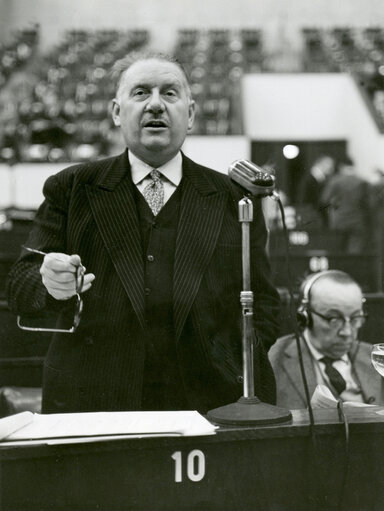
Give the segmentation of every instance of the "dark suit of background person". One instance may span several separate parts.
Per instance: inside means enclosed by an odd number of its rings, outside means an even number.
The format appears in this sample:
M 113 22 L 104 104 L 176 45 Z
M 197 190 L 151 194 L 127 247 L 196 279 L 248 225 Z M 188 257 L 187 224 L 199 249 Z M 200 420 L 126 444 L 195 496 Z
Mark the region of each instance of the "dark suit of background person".
M 241 309 L 238 297 L 242 287 L 241 248 L 241 231 L 237 211 L 242 192 L 224 175 L 200 165 L 182 155 L 182 181 L 156 218 L 132 181 L 128 156 L 125 152 L 119 156 L 70 167 L 49 178 L 44 187 L 45 201 L 39 209 L 28 244 L 44 251 L 79 254 L 88 271 L 97 277 L 87 277 L 82 318 L 75 334 L 54 334 L 45 362 L 43 392 L 43 412 L 155 409 L 196 409 L 203 413 L 212 408 L 235 401 L 242 395 Z M 187 92 L 186 79 L 178 64 L 157 58 L 135 62 L 123 77 L 114 105 L 114 119 L 117 126 L 121 124 L 127 145 L 137 153 L 141 148 L 127 127 L 141 107 L 135 129 L 143 130 L 141 119 L 163 118 L 169 126 L 184 115 L 185 132 L 176 143 L 177 153 L 193 120 L 193 103 Z M 275 399 L 275 382 L 266 352 L 276 338 L 279 298 L 269 279 L 269 265 L 265 254 L 266 230 L 259 200 L 255 202 L 255 219 L 252 225 L 252 282 L 255 295 L 255 332 L 260 341 L 255 350 L 255 389 L 260 399 L 273 403 Z M 64 309 L 69 300 L 57 300 L 48 294 L 39 274 L 41 260 L 36 254 L 24 253 L 11 272 L 9 284 L 9 302 L 13 311 L 21 313 L 37 312 L 47 308 Z M 131 81 L 140 74 L 140 85 L 151 83 L 140 104 L 130 105 Z M 161 143 L 171 129 L 166 127 L 165 134 L 145 134 L 151 154 L 153 137 L 158 151 L 166 151 L 176 141 Z M 168 92 L 163 92 L 162 76 L 172 89 L 174 79 L 179 98 L 169 106 Z M 171 108 L 179 109 L 177 120 Z
M 327 315 L 333 315 L 335 309 L 342 309 L 348 303 L 347 309 L 359 309 L 359 288 L 350 277 L 342 272 L 331 270 L 312 275 L 304 282 L 304 289 L 306 284 L 310 283 L 311 288 L 307 290 L 308 300 L 303 296 L 298 311 L 298 319 L 304 327 L 300 340 L 306 377 L 308 382 L 310 396 L 312 396 L 317 384 L 325 384 L 337 398 L 348 401 L 357 401 L 374 404 L 384 404 L 383 380 L 373 368 L 370 361 L 371 344 L 357 341 L 358 331 L 352 332 L 345 331 L 341 336 L 329 331 L 324 319 L 317 317 L 307 309 L 314 308 L 317 312 L 319 308 Z M 299 364 L 298 353 L 295 336 L 291 334 L 278 339 L 269 352 L 270 360 L 276 377 L 277 393 L 277 405 L 291 409 L 306 408 L 307 404 L 304 390 L 304 386 Z M 346 390 L 339 395 L 332 386 L 325 372 L 325 365 L 317 360 L 310 348 L 310 339 L 322 356 L 327 355 L 334 359 L 344 356 L 350 368 L 352 379 Z M 341 283 L 331 283 L 330 277 L 341 275 Z M 323 289 L 330 284 L 329 292 L 335 294 L 332 301 Z M 348 298 L 353 296 L 356 298 L 354 302 Z M 303 320 L 303 312 L 309 316 Z
M 324 155 L 317 158 L 307 173 L 303 177 L 299 185 L 297 195 L 295 202 L 297 212 L 300 217 L 300 223 L 307 228 L 322 228 L 327 227 L 327 215 L 326 206 L 322 200 L 321 195 L 328 178 L 334 173 L 335 164 L 333 158 L 327 155 Z
M 369 184 L 369 207 L 371 231 L 370 243 L 371 250 L 379 256 L 381 272 L 384 274 L 384 171 L 381 169 L 376 169 L 374 174 L 375 178 L 374 182 Z
M 323 202 L 328 205 L 328 221 L 330 229 L 340 232 L 340 237 L 347 254 L 359 254 L 363 253 L 371 233 L 370 214 L 369 186 L 367 182 L 356 174 L 352 160 L 346 156 L 339 164 L 339 171 L 327 181 L 323 190 L 321 198 Z

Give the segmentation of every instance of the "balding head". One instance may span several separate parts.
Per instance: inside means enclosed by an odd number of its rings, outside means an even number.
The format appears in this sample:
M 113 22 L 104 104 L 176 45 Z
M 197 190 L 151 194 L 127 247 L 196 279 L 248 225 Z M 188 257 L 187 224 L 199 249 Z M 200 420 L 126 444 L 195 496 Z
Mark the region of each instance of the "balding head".
M 111 70 L 111 76 L 116 84 L 116 97 L 118 97 L 124 76 L 128 70 L 132 66 L 136 63 L 149 60 L 156 60 L 169 63 L 175 65 L 180 70 L 181 74 L 185 81 L 184 84 L 189 95 L 191 98 L 191 91 L 188 78 L 185 70 L 181 63 L 173 56 L 169 54 L 158 52 L 152 52 L 148 51 L 146 52 L 131 52 L 121 59 L 115 62 Z
M 361 288 L 349 275 L 342 272 L 336 272 L 323 275 L 313 282 L 309 294 L 308 313 L 312 319 L 310 325 L 306 330 L 309 338 L 314 347 L 325 356 L 337 359 L 351 350 L 358 337 L 358 331 L 364 322 L 363 311 L 364 300 Z

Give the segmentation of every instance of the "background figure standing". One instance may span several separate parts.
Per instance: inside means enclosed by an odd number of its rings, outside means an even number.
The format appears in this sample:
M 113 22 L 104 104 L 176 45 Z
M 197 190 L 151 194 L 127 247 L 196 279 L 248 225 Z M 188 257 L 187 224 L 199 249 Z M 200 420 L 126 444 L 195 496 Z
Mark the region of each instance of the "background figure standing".
M 370 184 L 369 189 L 369 205 L 372 230 L 372 242 L 374 250 L 383 256 L 384 252 L 384 185 L 384 170 L 380 169 L 376 169 L 375 174 L 375 182 Z
M 369 185 L 369 198 L 370 220 L 371 229 L 370 244 L 370 248 L 379 258 L 379 269 L 380 267 L 379 280 L 381 286 L 382 286 L 384 271 L 384 170 L 379 168 L 375 170 L 375 181 Z
M 321 195 L 321 200 L 327 207 L 330 229 L 337 231 L 341 231 L 340 234 L 343 238 L 342 245 L 346 247 L 346 253 L 353 254 L 362 254 L 369 238 L 370 227 L 369 204 L 369 188 L 368 183 L 356 174 L 353 162 L 347 155 L 339 164 L 338 172 L 328 180 Z
M 327 181 L 334 173 L 335 167 L 333 158 L 327 155 L 323 155 L 317 158 L 303 178 L 299 186 L 297 197 L 297 207 L 300 218 L 300 222 L 304 227 L 323 228 L 327 226 L 327 212 L 321 198 L 322 192 Z

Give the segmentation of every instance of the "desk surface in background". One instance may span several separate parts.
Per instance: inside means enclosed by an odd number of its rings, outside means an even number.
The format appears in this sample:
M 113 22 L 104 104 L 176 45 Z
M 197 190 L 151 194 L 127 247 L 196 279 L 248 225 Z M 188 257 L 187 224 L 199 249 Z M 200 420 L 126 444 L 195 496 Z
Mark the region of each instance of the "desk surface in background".
M 2 446 L 0 450 L 1 474 L 1 511 L 8 511 L 97 511 L 214 511 L 273 511 L 329 511 L 337 509 L 345 460 L 344 426 L 338 422 L 337 410 L 315 410 L 317 447 L 315 452 L 311 439 L 307 412 L 302 410 L 293 412 L 293 422 L 282 425 L 252 428 L 220 428 L 215 436 L 118 440 L 85 444 L 19 447 Z M 384 487 L 382 483 L 384 442 L 384 416 L 375 414 L 380 408 L 351 408 L 346 410 L 350 427 L 350 459 L 343 509 L 350 511 L 382 511 L 384 507 Z

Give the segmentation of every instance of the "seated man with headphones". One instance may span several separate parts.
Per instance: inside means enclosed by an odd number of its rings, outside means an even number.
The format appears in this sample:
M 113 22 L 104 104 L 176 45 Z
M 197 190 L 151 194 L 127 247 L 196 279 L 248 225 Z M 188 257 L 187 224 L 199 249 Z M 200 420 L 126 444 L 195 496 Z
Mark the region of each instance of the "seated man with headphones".
M 364 324 L 366 317 L 363 310 L 364 298 L 360 287 L 348 274 L 338 270 L 329 270 L 310 275 L 301 285 L 301 298 L 297 313 L 297 320 L 301 329 L 300 340 L 304 367 L 310 396 L 312 396 L 317 384 L 326 385 L 337 399 L 365 403 L 384 404 L 384 393 L 383 378 L 371 367 L 370 357 L 371 345 L 358 340 L 359 329 Z M 302 373 L 301 375 L 296 339 L 293 333 L 277 340 L 270 350 L 269 355 L 276 379 L 277 389 L 277 405 L 291 409 L 307 408 Z

